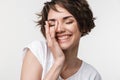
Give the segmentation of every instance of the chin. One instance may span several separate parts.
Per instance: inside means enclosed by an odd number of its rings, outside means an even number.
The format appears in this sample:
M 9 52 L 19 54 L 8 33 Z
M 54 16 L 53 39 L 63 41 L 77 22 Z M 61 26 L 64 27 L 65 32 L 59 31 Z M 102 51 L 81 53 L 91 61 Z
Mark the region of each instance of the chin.
M 68 42 L 64 43 L 59 43 L 60 46 L 62 50 L 67 50 L 71 48 L 69 47 L 73 46 Z

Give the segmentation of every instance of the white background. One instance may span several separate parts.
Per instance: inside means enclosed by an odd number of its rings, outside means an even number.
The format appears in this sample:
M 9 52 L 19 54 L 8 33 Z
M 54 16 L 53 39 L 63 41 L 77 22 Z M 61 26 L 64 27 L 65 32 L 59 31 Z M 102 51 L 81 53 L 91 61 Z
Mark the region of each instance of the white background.
M 33 22 L 37 20 L 37 16 L 35 14 L 39 12 L 42 8 L 44 0 L 0 0 L 0 80 L 20 80 L 20 72 L 22 56 L 22 51 L 23 47 L 32 41 L 38 39 L 43 39 L 38 27 L 36 27 L 36 23 L 35 22 Z M 120 0 L 88 0 L 89 3 L 93 11 L 94 15 L 96 18 L 96 26 L 89 35 L 86 36 L 82 38 L 81 39 L 80 47 L 79 52 L 79 56 L 80 58 L 94 66 L 99 72 L 104 80 L 120 80 L 120 34 Z

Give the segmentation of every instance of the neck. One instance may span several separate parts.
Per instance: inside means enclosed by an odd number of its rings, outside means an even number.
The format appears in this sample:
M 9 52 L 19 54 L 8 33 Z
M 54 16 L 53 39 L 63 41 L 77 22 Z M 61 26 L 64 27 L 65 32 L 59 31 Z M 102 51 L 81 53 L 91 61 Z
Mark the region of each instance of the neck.
M 65 62 L 62 70 L 60 76 L 61 74 L 61 77 L 65 79 L 71 76 L 76 73 L 79 69 L 82 63 L 82 61 L 81 60 L 77 58 L 78 48 L 78 44 L 77 46 L 68 50 L 65 50 L 63 51 L 65 55 Z
M 76 61 L 77 60 L 78 60 L 77 56 L 78 52 L 78 48 L 79 44 L 78 45 L 67 50 L 65 50 L 63 51 L 65 55 L 65 61 L 63 69 L 65 69 L 71 66 L 75 66 L 74 65 Z

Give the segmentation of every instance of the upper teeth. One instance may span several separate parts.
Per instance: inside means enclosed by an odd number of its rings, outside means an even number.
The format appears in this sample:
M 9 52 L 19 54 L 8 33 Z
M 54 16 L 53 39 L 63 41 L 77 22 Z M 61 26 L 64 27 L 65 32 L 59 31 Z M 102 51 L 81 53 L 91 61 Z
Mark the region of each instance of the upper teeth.
M 58 38 L 60 40 L 66 39 L 70 36 L 60 36 L 56 38 Z

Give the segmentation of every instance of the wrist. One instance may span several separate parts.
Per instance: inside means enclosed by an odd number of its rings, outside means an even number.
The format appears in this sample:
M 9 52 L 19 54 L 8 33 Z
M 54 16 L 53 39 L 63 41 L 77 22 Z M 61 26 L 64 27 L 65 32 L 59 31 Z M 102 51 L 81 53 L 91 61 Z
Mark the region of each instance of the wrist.
M 61 58 L 59 58 L 55 59 L 54 64 L 58 66 L 63 66 L 65 61 L 65 58 L 63 57 Z

